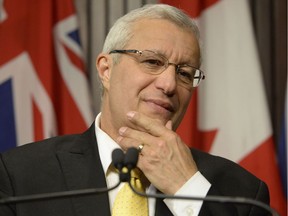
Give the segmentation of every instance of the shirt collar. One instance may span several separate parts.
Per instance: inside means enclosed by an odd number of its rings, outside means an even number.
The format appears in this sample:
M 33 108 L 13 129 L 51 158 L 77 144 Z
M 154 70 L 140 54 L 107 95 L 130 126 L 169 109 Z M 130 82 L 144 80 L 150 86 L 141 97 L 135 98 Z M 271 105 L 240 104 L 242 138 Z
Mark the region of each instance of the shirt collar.
M 106 175 L 112 160 L 111 156 L 112 154 L 113 150 L 120 147 L 111 137 L 100 128 L 101 113 L 100 113 L 96 116 L 95 123 L 95 132 L 98 145 L 98 147 L 100 158 L 104 172 L 105 172 Z

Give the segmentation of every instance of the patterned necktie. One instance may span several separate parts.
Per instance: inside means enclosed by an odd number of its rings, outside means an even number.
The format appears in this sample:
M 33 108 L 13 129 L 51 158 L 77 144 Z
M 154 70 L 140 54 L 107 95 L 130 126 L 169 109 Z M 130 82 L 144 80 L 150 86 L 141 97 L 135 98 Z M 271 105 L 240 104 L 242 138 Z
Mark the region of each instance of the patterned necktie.
M 127 181 L 122 188 L 121 188 L 116 197 L 114 203 L 112 211 L 112 216 L 135 216 L 133 215 L 142 216 L 148 216 L 148 201 L 146 197 L 143 197 L 136 194 L 132 191 Z M 137 191 L 141 192 L 145 192 L 145 188 L 142 183 L 140 179 L 142 179 L 141 176 L 144 176 L 142 172 L 137 169 L 135 169 L 131 171 L 131 184 Z

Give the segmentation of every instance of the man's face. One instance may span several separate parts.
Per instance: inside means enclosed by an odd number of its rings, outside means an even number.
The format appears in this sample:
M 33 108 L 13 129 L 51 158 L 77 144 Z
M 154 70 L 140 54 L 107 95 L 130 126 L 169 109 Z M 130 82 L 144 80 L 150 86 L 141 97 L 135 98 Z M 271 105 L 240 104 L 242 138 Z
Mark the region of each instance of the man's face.
M 192 88 L 186 88 L 180 85 L 176 78 L 175 66 L 171 65 L 160 74 L 156 75 L 145 73 L 133 56 L 129 54 L 111 54 L 107 57 L 112 59 L 112 55 L 120 55 L 119 63 L 110 67 L 107 79 L 103 84 L 106 92 L 103 99 L 101 123 L 102 128 L 111 135 L 116 133 L 121 126 L 130 126 L 126 116 L 128 111 L 137 111 L 159 120 L 165 125 L 169 119 L 173 121 L 173 129 L 177 128 L 183 117 L 190 100 L 193 90 Z M 187 64 L 199 67 L 199 57 L 200 53 L 197 40 L 192 34 L 165 20 L 153 19 L 146 19 L 138 22 L 134 25 L 132 38 L 125 49 L 148 50 L 152 50 L 162 54 L 171 62 L 177 64 Z

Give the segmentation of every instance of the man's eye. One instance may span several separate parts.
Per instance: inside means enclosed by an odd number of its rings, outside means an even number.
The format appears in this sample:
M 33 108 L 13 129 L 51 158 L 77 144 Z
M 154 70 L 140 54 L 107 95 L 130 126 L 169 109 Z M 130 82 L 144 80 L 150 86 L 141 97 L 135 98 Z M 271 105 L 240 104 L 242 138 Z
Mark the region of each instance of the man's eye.
M 191 81 L 193 80 L 193 75 L 191 73 L 181 70 L 179 72 L 178 70 L 178 75 L 183 79 Z
M 163 62 L 157 59 L 146 59 L 141 63 L 144 63 L 148 65 L 149 67 L 149 65 L 152 66 L 162 66 L 165 64 Z

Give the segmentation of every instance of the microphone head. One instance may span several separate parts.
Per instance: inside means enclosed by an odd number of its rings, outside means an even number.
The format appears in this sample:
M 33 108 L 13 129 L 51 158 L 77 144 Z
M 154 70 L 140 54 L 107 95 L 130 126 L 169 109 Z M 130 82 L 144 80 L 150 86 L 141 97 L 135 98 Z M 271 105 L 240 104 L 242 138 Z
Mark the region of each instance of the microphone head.
M 112 155 L 112 162 L 115 168 L 119 170 L 120 172 L 124 164 L 124 153 L 120 148 L 116 148 L 118 149 L 113 150 Z
M 139 153 L 137 149 L 133 147 L 127 150 L 126 155 L 124 159 L 124 166 L 125 166 L 130 170 L 136 167 L 138 161 Z

